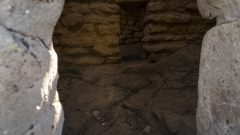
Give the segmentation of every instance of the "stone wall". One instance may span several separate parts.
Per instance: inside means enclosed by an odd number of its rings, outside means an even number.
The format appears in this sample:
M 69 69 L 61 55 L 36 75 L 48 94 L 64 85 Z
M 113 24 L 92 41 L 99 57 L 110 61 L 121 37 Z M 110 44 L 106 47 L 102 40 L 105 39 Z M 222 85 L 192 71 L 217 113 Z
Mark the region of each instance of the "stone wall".
M 215 20 L 204 20 L 199 13 L 196 0 L 173 0 L 169 1 L 159 0 L 146 1 L 134 0 L 135 1 L 117 0 L 115 2 L 99 1 L 67 1 L 64 8 L 62 15 L 55 29 L 53 37 L 54 44 L 60 60 L 59 64 L 67 66 L 71 63 L 74 65 L 99 65 L 105 63 L 116 63 L 122 59 L 136 59 L 147 58 L 151 61 L 155 62 L 175 52 L 184 46 L 192 43 L 200 45 L 205 32 L 215 25 Z
M 215 20 L 206 20 L 202 19 L 201 15 L 199 14 L 197 5 L 196 0 L 172 0 L 168 1 L 162 0 L 153 0 L 147 4 L 147 14 L 144 20 L 144 33 L 145 35 L 142 41 L 146 42 L 144 49 L 148 52 L 146 53 L 151 54 L 147 57 L 152 61 L 157 61 L 162 58 L 167 56 L 181 48 L 189 43 L 194 42 L 194 43 L 199 42 L 198 44 L 200 44 L 203 37 L 207 30 L 208 30 L 215 25 Z
M 94 64 L 99 65 L 105 63 L 112 63 L 117 62 L 121 59 L 119 55 L 119 47 L 118 45 L 120 29 L 120 16 L 119 18 L 120 7 L 115 4 L 102 3 L 90 2 L 84 2 L 66 1 L 64 9 L 62 15 L 55 28 L 55 32 L 53 36 L 54 45 L 57 52 L 59 56 L 60 62 L 66 62 L 73 63 L 77 65 L 83 65 Z

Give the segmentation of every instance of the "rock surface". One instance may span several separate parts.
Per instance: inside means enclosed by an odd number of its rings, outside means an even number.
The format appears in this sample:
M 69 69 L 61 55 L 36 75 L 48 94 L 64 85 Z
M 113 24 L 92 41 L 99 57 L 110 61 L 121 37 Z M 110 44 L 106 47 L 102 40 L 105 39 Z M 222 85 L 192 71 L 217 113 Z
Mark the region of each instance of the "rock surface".
M 144 24 L 144 36 L 142 40 L 146 42 L 144 46 L 145 51 L 149 53 L 148 59 L 151 61 L 156 61 L 160 60 L 165 57 L 161 54 L 171 54 L 186 45 L 190 42 L 201 42 L 205 32 L 215 25 L 215 20 L 207 21 L 209 20 L 203 20 L 201 16 L 198 12 L 197 4 L 195 0 L 173 0 L 169 1 L 159 0 L 155 1 L 151 0 L 147 5 L 146 10 L 146 15 L 145 15 L 142 23 Z
M 43 41 L 45 45 L 49 48 L 51 47 L 53 29 L 57 20 L 58 20 L 63 7 L 64 1 L 65 0 L 41 0 L 35 1 L 27 0 L 23 3 L 22 1 L 14 0 L 4 0 L 0 1 L 1 8 L 0 9 L 0 24 L 4 26 L 8 29 L 23 34 L 21 35 L 30 36 L 33 38 L 38 38 Z
M 1 39 L 0 48 L 0 97 L 0 135 L 15 135 L 19 134 L 24 135 L 60 135 L 62 131 L 63 121 L 63 110 L 58 98 L 56 87 L 58 78 L 57 65 L 57 56 L 52 47 L 51 40 L 51 36 L 53 32 L 53 28 L 59 17 L 63 6 L 64 0 L 56 0 L 47 2 L 43 1 L 33 1 L 29 0 L 25 1 L 11 0 L 0 1 L 0 41 Z
M 219 134 L 230 135 L 240 134 L 239 109 L 239 102 L 240 104 L 239 96 L 240 92 L 239 90 L 240 86 L 239 81 L 240 81 L 239 77 L 240 69 L 239 61 L 240 57 L 240 34 L 239 30 L 240 26 L 239 16 L 240 16 L 239 10 L 239 6 L 240 2 L 237 0 L 224 1 L 222 0 L 215 1 L 211 0 L 198 0 L 198 5 L 201 13 L 203 17 L 211 19 L 212 18 L 217 17 L 217 26 L 208 31 L 204 38 L 202 48 L 201 60 L 200 65 L 199 88 L 199 94 L 197 114 L 197 123 L 198 135 L 203 135 L 208 134 L 215 135 Z
M 240 1 L 238 0 L 227 0 L 229 1 L 221 0 L 198 0 L 198 4 L 199 10 L 201 14 L 204 18 L 210 19 L 217 18 L 217 23 L 218 25 L 224 23 L 239 20 L 240 18 L 240 13 L 239 15 L 240 9 L 239 10 L 240 5 Z
M 239 134 L 240 125 L 239 120 L 240 113 L 239 112 L 239 106 L 240 102 L 239 97 L 240 92 L 239 90 L 240 86 L 239 81 L 240 81 L 239 76 L 240 71 L 239 69 L 240 47 L 239 42 L 240 44 L 240 31 L 239 33 L 240 21 L 234 21 L 234 22 L 223 24 L 214 28 L 207 32 L 204 39 L 201 57 L 200 71 L 199 84 L 199 97 L 197 118 L 198 132 L 199 135 L 210 134 Z
M 55 28 L 55 32 L 53 36 L 54 45 L 57 46 L 57 51 L 61 63 L 71 63 L 77 65 L 96 65 L 103 64 L 107 58 L 106 64 L 111 62 L 115 63 L 116 61 L 111 61 L 112 57 L 120 57 L 119 54 L 120 51 L 118 46 L 120 29 L 120 17 L 119 13 L 121 8 L 116 4 L 111 4 L 107 2 L 102 2 L 96 1 L 88 2 L 80 1 L 82 2 L 72 1 L 66 1 L 63 12 L 60 19 L 57 24 Z M 68 48 L 68 50 L 65 49 Z
M 124 62 L 116 64 L 108 64 L 97 66 L 83 66 L 79 68 L 67 65 L 64 71 L 60 72 L 60 77 L 58 85 L 58 89 L 65 113 L 65 121 L 63 130 L 63 134 L 72 135 L 76 134 L 93 135 L 101 134 L 108 135 L 129 135 L 133 134 L 138 135 L 147 135 L 142 131 L 148 124 L 151 128 L 149 135 L 172 135 L 166 127 L 160 111 L 167 110 L 184 117 L 189 116 L 195 116 L 197 104 L 197 88 L 199 61 L 201 46 L 199 45 L 189 45 L 160 61 L 155 63 L 151 63 L 143 60 Z M 93 117 L 93 111 L 97 110 L 101 112 L 101 116 L 99 120 L 95 120 L 99 113 Z M 189 126 L 186 122 L 186 126 L 182 127 L 181 131 L 187 131 Z M 158 120 L 154 113 L 159 112 L 160 116 Z M 146 133 L 148 133 L 150 128 L 146 128 Z M 164 82 L 167 79 L 166 83 L 161 87 Z M 188 135 L 196 135 L 194 134 L 185 134 Z

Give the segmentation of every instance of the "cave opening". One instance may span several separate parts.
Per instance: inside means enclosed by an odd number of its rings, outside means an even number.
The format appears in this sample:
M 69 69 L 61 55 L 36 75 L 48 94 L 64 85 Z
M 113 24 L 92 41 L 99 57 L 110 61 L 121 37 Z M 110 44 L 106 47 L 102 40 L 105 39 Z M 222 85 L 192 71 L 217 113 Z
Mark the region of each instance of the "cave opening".
M 95 134 L 134 134 L 138 135 L 145 134 L 156 134 L 173 135 L 184 134 L 191 135 L 196 133 L 195 115 L 197 104 L 197 97 L 198 73 L 202 38 L 206 31 L 215 25 L 215 21 L 207 21 L 202 19 L 197 9 L 196 1 L 192 0 L 191 2 L 185 0 L 177 1 L 121 0 L 116 0 L 112 2 L 102 0 L 94 1 L 78 1 L 72 0 L 66 2 L 61 16 L 55 28 L 53 36 L 54 47 L 58 55 L 59 61 L 59 72 L 60 76 L 58 84 L 58 91 L 65 115 L 65 120 L 63 130 L 63 135 L 84 134 L 94 135 Z

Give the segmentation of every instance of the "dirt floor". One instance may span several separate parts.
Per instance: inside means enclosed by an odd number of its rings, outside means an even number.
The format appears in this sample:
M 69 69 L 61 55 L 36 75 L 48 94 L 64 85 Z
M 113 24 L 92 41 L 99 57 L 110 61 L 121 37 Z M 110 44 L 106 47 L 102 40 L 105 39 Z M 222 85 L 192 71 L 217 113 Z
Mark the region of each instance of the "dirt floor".
M 169 120 L 164 116 L 164 112 L 169 111 L 173 114 L 176 114 L 180 117 L 190 116 L 194 118 L 195 116 L 197 104 L 197 87 L 199 67 L 200 45 L 189 45 L 180 50 L 172 55 L 167 57 L 156 63 L 151 63 L 144 60 L 125 62 L 119 64 L 115 64 L 98 66 L 87 66 L 78 68 L 73 65 L 60 65 L 60 75 L 58 87 L 61 102 L 62 102 L 65 114 L 65 121 L 62 135 L 140 135 L 144 134 L 159 135 L 176 135 L 181 134 L 179 129 L 177 126 L 177 131 L 173 129 L 176 124 L 176 120 Z M 63 68 L 69 70 L 62 70 Z M 190 125 L 195 127 L 194 124 Z M 194 120 L 190 122 L 194 123 Z

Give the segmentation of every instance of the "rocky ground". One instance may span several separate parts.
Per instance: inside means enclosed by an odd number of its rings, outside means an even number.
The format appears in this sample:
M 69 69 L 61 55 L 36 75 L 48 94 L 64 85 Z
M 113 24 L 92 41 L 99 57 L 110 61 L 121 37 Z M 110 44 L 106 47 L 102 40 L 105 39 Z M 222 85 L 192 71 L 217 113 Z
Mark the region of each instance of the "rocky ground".
M 137 135 L 145 134 L 158 135 L 196 135 L 195 118 L 197 103 L 197 86 L 199 67 L 200 45 L 188 45 L 172 55 L 167 57 L 156 63 L 151 63 L 143 60 L 127 62 L 123 62 L 119 64 L 115 64 L 98 66 L 93 66 L 77 67 L 73 65 L 60 65 L 60 76 L 58 86 L 58 90 L 60 95 L 60 99 L 63 105 L 65 114 L 65 121 L 63 131 L 63 135 Z M 62 70 L 63 68 L 69 70 Z

